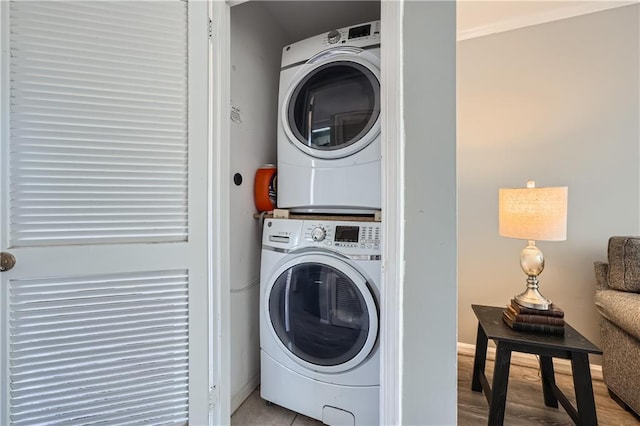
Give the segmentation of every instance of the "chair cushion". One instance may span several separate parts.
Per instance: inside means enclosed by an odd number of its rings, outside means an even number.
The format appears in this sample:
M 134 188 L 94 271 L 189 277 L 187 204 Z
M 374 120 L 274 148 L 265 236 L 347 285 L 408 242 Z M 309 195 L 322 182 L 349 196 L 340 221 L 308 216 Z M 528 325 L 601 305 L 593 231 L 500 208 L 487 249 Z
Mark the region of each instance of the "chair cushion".
M 640 294 L 626 292 L 614 290 L 597 290 L 595 297 L 595 303 L 601 315 L 631 335 L 640 340 Z
M 626 237 L 614 236 L 609 239 L 608 250 L 608 255 L 609 267 L 608 276 L 609 286 L 614 289 L 629 292 L 640 293 L 640 237 Z

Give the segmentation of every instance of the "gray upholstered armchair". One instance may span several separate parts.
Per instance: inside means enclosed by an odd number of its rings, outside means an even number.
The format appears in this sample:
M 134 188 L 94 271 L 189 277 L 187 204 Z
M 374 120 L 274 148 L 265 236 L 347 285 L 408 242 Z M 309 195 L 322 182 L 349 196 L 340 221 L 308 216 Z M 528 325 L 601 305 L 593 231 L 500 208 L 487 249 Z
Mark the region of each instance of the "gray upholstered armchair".
M 608 263 L 595 262 L 595 271 L 598 284 L 595 297 L 595 303 L 600 314 L 601 333 L 603 356 L 603 377 L 611 395 L 622 405 L 640 415 L 640 237 L 610 237 L 608 245 Z

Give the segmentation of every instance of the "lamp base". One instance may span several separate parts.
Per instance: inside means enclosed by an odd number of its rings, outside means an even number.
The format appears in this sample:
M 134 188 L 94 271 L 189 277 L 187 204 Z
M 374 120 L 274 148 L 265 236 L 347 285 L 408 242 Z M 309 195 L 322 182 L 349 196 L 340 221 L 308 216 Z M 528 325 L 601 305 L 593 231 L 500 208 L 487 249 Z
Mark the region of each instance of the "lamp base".
M 548 299 L 541 295 L 537 288 L 528 287 L 523 293 L 514 296 L 515 301 L 520 305 L 526 307 L 534 309 L 543 310 L 549 310 L 551 306 L 552 302 Z

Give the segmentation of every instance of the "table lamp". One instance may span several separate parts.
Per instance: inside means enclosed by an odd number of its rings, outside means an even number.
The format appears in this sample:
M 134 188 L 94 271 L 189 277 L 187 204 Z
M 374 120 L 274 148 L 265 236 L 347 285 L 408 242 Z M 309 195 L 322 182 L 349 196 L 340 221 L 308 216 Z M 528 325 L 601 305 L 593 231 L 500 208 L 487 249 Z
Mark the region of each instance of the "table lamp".
M 544 256 L 534 241 L 566 241 L 568 187 L 535 187 L 535 181 L 527 181 L 527 188 L 499 188 L 499 232 L 500 236 L 528 240 L 528 245 L 521 251 L 520 264 L 527 277 L 527 287 L 525 291 L 515 296 L 515 301 L 522 306 L 542 310 L 548 310 L 553 303 L 539 292 L 538 276 L 544 270 Z

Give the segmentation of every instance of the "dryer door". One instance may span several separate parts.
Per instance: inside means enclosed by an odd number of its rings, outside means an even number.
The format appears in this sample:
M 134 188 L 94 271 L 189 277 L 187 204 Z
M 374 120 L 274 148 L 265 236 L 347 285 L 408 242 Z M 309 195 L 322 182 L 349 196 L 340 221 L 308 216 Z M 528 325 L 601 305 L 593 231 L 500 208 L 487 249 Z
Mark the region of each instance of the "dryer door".
M 339 60 L 332 60 L 304 65 L 283 107 L 284 128 L 293 144 L 307 154 L 320 158 L 331 159 L 346 157 L 364 148 L 380 134 L 379 116 L 380 112 L 380 86 L 376 67 L 363 57 L 343 58 Z
M 264 305 L 271 329 L 283 349 L 292 359 L 310 369 L 322 372 L 342 372 L 357 366 L 369 355 L 375 344 L 378 332 L 378 310 L 366 279 L 349 264 L 331 255 L 318 255 L 310 254 L 291 259 L 277 270 L 266 289 L 267 301 Z

